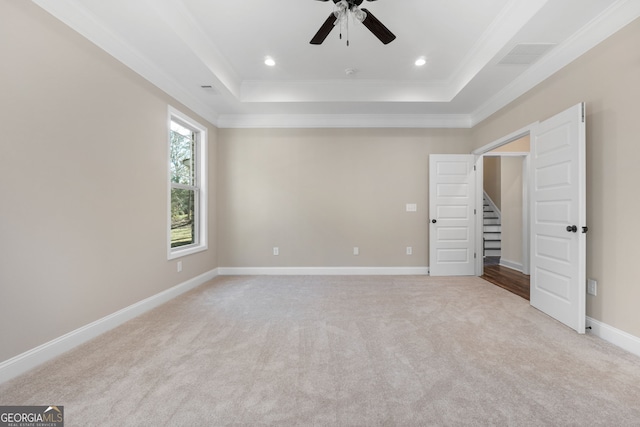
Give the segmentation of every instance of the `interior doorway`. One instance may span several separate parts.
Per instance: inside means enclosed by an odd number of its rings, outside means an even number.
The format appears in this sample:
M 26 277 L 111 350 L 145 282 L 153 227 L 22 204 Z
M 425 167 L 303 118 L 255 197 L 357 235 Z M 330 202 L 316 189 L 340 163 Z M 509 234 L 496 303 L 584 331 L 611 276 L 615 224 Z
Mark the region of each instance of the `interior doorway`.
M 531 245 L 523 245 L 523 268 L 530 270 L 530 305 L 566 325 L 581 334 L 585 334 L 586 314 L 586 234 L 588 230 L 586 219 L 586 103 L 579 103 L 541 122 L 533 123 L 505 137 L 479 148 L 473 152 L 481 170 L 483 155 L 529 134 L 531 143 L 531 152 L 528 156 L 526 176 L 531 181 L 530 185 L 523 185 L 523 190 L 529 188 L 529 193 L 522 198 L 528 205 L 524 210 L 523 223 Z M 477 276 L 483 276 L 484 266 L 481 259 L 477 259 L 476 266 Z M 476 194 L 482 194 L 483 189 L 481 174 L 477 180 Z M 482 239 L 476 239 L 476 251 L 481 252 Z M 477 227 L 481 227 L 482 215 L 476 215 Z M 483 210 L 480 202 L 476 209 Z
M 525 299 L 530 300 L 528 205 L 528 165 L 530 149 L 530 134 L 526 133 L 487 152 L 482 155 L 483 172 L 482 245 L 483 278 Z

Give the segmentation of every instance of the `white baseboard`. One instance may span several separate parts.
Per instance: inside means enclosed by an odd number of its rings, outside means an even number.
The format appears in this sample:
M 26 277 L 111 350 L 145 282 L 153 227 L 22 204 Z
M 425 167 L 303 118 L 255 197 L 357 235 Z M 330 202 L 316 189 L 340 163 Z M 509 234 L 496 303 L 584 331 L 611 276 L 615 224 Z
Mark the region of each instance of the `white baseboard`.
M 592 318 L 588 317 L 586 319 L 586 326 L 591 328 L 590 333 L 627 351 L 640 357 L 640 338 L 623 331 Z
M 31 369 L 122 324 L 194 288 L 211 280 L 219 275 L 218 270 L 214 269 L 157 294 L 143 300 L 57 338 L 12 358 L 0 363 L 0 383 L 7 381 Z
M 220 267 L 218 271 L 220 275 L 227 275 L 231 276 L 236 275 L 429 275 L 429 267 Z
M 523 271 L 523 267 L 522 263 L 515 262 L 501 257 L 500 261 L 500 265 L 521 272 Z

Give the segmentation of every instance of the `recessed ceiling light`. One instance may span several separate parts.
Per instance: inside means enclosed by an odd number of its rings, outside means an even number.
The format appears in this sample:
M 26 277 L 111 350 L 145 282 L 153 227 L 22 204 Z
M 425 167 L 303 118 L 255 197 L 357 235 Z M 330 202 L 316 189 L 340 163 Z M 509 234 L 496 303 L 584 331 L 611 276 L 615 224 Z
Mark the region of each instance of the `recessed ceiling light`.
M 420 57 L 415 61 L 415 65 L 419 67 L 424 66 L 426 63 L 426 59 L 424 57 Z
M 276 65 L 276 63 L 274 59 L 270 57 L 266 57 L 264 62 L 265 64 L 266 65 L 272 67 Z

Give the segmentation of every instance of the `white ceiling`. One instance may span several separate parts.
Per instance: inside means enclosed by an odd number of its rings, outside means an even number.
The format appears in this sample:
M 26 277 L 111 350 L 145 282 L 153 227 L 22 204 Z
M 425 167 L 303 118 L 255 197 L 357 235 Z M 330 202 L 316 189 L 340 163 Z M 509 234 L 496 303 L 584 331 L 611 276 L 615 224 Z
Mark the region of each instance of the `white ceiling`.
M 36 0 L 33 1 L 174 97 L 219 127 L 470 127 L 492 114 L 640 15 L 640 0 L 381 0 L 362 4 L 397 36 L 396 40 L 385 46 L 359 22 L 350 21 L 348 32 L 350 46 L 346 46 L 346 28 L 341 41 L 336 27 L 321 46 L 308 43 L 332 11 L 335 3 L 308 0 Z M 522 54 L 540 47 L 548 49 L 542 56 L 508 56 L 514 48 Z M 414 61 L 421 56 L 428 61 L 424 67 L 415 67 Z M 278 63 L 272 68 L 263 63 L 268 55 Z M 348 76 L 345 69 L 357 70 Z

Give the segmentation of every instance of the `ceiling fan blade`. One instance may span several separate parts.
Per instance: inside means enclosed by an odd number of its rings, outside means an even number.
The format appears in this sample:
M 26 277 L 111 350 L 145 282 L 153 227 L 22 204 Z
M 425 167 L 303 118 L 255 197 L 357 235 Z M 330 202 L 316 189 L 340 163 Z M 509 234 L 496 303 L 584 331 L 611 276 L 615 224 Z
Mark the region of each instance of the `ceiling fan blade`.
M 366 17 L 362 23 L 385 45 L 395 40 L 396 36 L 383 24 L 368 10 L 365 8 L 360 9 L 366 13 Z
M 311 44 L 318 45 L 322 44 L 323 42 L 334 27 L 337 19 L 333 13 L 331 14 L 317 32 L 310 42 Z

